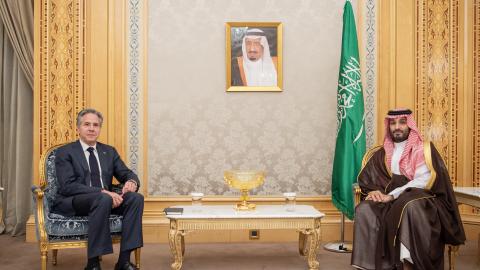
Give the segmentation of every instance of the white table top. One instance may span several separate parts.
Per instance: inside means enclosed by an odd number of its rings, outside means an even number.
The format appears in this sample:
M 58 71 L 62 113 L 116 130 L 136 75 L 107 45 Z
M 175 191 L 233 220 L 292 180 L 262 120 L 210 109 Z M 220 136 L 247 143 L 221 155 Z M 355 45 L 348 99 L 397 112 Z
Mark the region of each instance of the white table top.
M 454 187 L 455 194 L 456 193 L 462 193 L 468 195 L 475 196 L 480 198 L 480 187 Z
M 184 205 L 173 206 L 174 207 L 180 207 L 184 209 L 183 214 L 179 215 L 166 215 L 167 218 L 172 219 L 220 219 L 225 218 L 232 219 L 239 218 L 237 219 L 250 218 L 321 218 L 325 215 L 310 205 L 296 205 L 294 211 L 288 211 L 285 205 L 257 205 L 255 210 L 249 211 L 236 211 L 233 205 L 204 205 L 200 206 Z

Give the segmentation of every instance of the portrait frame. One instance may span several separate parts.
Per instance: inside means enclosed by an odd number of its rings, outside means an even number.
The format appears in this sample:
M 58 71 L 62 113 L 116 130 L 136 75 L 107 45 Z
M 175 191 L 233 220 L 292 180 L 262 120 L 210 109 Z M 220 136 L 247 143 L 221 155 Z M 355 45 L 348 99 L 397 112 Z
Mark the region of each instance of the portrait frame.
M 279 92 L 283 91 L 283 65 L 282 60 L 283 48 L 282 43 L 283 31 L 281 22 L 226 22 L 226 29 L 226 92 Z M 261 29 L 268 42 L 271 62 L 269 68 L 272 69 L 272 64 L 276 71 L 276 82 L 271 85 L 257 86 L 248 86 L 247 79 L 243 67 L 243 61 L 242 42 L 248 29 Z M 273 75 L 269 74 L 270 78 Z

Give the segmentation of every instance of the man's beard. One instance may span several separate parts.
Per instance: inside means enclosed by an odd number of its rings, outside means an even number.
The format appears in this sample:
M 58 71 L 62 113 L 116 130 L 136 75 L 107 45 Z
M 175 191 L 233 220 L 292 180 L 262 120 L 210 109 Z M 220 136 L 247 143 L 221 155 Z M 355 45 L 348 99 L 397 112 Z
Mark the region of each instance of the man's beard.
M 260 58 L 256 56 L 250 56 L 252 57 L 248 57 L 248 58 L 250 61 L 255 62 L 259 60 Z
M 390 135 L 392 139 L 395 143 L 399 143 L 404 141 L 408 139 L 409 134 L 410 130 L 409 129 L 404 132 L 401 133 L 396 136 L 395 135 L 396 132 L 400 130 L 396 130 L 392 132 L 390 132 Z

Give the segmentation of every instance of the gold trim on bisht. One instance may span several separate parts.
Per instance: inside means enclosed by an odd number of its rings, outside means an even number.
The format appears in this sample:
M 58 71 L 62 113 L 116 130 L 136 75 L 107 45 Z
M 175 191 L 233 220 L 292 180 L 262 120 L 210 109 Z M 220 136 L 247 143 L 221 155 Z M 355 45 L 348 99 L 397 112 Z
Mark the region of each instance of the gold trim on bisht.
M 385 155 L 384 160 L 385 167 L 388 173 L 391 178 L 393 177 L 393 173 L 391 172 L 390 168 L 387 163 L 387 155 Z
M 426 186 L 426 189 L 429 190 L 431 189 L 436 180 L 436 172 L 433 166 L 431 151 L 431 146 L 430 141 L 425 141 L 424 144 L 424 156 L 426 165 L 430 171 L 431 172 L 431 176 Z
M 371 158 L 375 152 L 379 150 L 379 149 L 383 147 L 383 145 L 377 145 L 366 152 L 362 160 L 362 171 L 363 169 Z
M 374 154 L 375 153 L 383 147 L 383 145 L 378 145 L 368 150 L 363 157 L 362 162 L 362 166 L 360 171 L 357 176 L 357 184 L 358 182 L 358 178 L 361 173 L 368 162 Z M 368 195 L 361 191 L 360 187 L 356 187 L 355 190 L 356 194 L 358 191 L 363 194 L 364 195 Z M 357 190 L 357 188 L 359 189 Z
M 425 197 L 421 197 L 413 199 L 409 201 L 403 206 L 400 217 L 399 222 L 398 222 L 396 231 L 393 243 L 394 245 L 395 247 L 396 245 L 396 241 L 398 233 L 399 228 L 400 228 L 403 217 L 404 212 L 407 205 L 415 201 L 417 201 L 423 199 L 435 198 L 435 196 L 423 196 Z
M 379 150 L 384 146 L 382 145 L 378 145 L 367 151 L 362 160 L 362 168 L 359 174 L 361 173 L 366 165 L 373 155 L 373 154 Z M 392 177 L 393 176 L 391 170 L 390 170 L 386 160 L 386 154 L 384 158 L 385 167 L 390 177 Z

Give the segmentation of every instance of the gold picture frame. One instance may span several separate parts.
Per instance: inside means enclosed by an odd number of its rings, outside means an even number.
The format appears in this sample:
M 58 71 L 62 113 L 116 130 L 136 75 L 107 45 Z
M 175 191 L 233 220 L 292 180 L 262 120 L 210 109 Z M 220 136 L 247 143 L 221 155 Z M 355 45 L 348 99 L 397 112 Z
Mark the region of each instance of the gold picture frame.
M 282 23 L 278 22 L 226 22 L 226 92 L 253 92 L 262 91 L 281 92 L 283 89 L 283 76 L 282 55 L 283 51 L 282 40 Z M 247 57 L 243 56 L 247 53 Z

